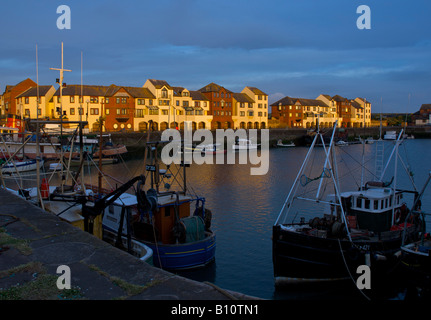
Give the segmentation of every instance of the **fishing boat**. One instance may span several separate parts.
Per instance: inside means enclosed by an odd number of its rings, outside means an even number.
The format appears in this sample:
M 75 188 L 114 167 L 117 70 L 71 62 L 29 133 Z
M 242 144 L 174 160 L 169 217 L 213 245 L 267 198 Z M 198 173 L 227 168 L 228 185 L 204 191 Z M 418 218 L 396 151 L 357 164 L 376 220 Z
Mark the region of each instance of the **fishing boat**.
M 283 143 L 282 139 L 279 139 L 277 142 L 277 147 L 294 147 L 295 145 L 295 143 L 294 142 L 288 143 L 287 144 Z
M 189 193 L 186 184 L 186 173 L 187 163 L 177 167 L 172 165 L 161 168 L 157 156 L 153 156 L 154 162 L 145 166 L 147 171 L 151 178 L 149 183 L 145 188 L 145 179 L 140 180 L 137 187 L 136 195 L 124 194 L 103 212 L 103 227 L 104 237 L 112 239 L 121 236 L 144 244 L 152 249 L 154 265 L 166 270 L 176 270 L 191 269 L 208 265 L 215 260 L 216 237 L 214 232 L 210 229 L 212 214 L 205 205 L 205 198 Z M 162 142 L 148 143 L 150 150 L 155 153 Z M 183 177 L 181 184 L 177 186 L 179 190 L 172 189 L 172 183 L 178 180 L 179 175 Z
M 260 145 L 252 142 L 251 140 L 247 139 L 237 139 L 233 145 L 232 146 L 233 150 L 237 151 L 240 150 L 244 150 L 257 149 L 261 146 Z
M 391 277 L 391 272 L 400 262 L 402 243 L 409 244 L 419 239 L 425 221 L 415 213 L 419 206 L 415 200 L 421 197 L 415 186 L 411 191 L 396 186 L 397 174 L 398 147 L 401 142 L 400 135 L 396 141 L 391 154 L 381 175 L 365 182 L 364 177 L 364 163 L 361 168 L 361 183 L 359 188 L 353 188 L 352 182 L 344 182 L 343 187 L 348 191 L 343 191 L 340 183 L 337 160 L 334 143 L 335 124 L 329 146 L 322 143 L 323 149 L 315 147 L 320 139 L 323 143 L 323 138 L 320 132 L 316 135 L 276 220 L 273 226 L 273 266 L 276 287 L 293 282 L 312 282 L 346 280 L 350 279 L 354 280 L 359 266 L 368 266 L 372 274 L 371 280 L 373 285 Z M 393 177 L 388 182 L 384 180 L 391 159 L 395 161 Z M 409 206 L 404 202 L 404 198 L 413 197 L 413 205 Z M 321 156 L 318 166 L 315 160 L 317 150 Z
M 415 285 L 419 287 L 429 295 L 431 294 L 431 237 L 430 233 L 427 233 L 425 223 L 422 230 L 421 237 L 417 242 L 405 243 L 401 246 L 402 255 L 401 256 L 401 268 L 407 272 L 410 280 L 414 280 Z M 416 209 L 413 213 L 421 216 L 424 221 L 426 216 L 431 215 L 431 213 L 424 212 L 421 208 L 421 197 L 416 198 Z M 424 188 L 420 194 L 422 196 L 426 187 L 431 179 L 431 171 L 429 171 L 427 182 L 426 181 Z

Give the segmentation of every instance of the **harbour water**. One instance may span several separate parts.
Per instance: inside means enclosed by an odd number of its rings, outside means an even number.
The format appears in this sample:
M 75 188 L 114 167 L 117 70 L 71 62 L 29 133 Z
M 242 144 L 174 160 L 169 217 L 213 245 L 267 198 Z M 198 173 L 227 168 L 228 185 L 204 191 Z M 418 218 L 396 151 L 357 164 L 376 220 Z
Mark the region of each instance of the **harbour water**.
M 191 190 L 206 198 L 206 207 L 213 211 L 212 228 L 217 234 L 216 262 L 205 268 L 179 274 L 195 280 L 210 282 L 222 288 L 261 298 L 274 300 L 283 299 L 361 299 L 362 297 L 353 283 L 347 283 L 337 287 L 326 285 L 315 287 L 293 286 L 283 290 L 275 289 L 272 266 L 272 227 L 308 150 L 305 146 L 292 148 L 275 148 L 264 152 L 269 152 L 269 172 L 265 175 L 250 175 L 251 164 L 192 164 L 187 173 L 187 183 Z M 431 140 L 425 139 L 405 140 L 400 147 L 400 154 L 407 157 L 406 165 L 412 169 L 414 181 L 420 191 L 431 168 Z M 360 178 L 360 168 L 356 171 L 352 168 L 359 168 L 363 147 L 359 144 L 343 147 L 337 147 L 340 162 L 338 166 L 342 190 L 356 189 Z M 128 155 L 132 159 L 113 165 L 105 165 L 102 171 L 124 182 L 142 173 L 142 154 Z M 365 161 L 373 171 L 376 144 L 365 145 Z M 421 205 L 424 211 L 431 212 L 431 188 L 427 188 Z M 97 184 L 97 170 L 93 168 L 89 172 L 86 168 L 87 180 Z M 407 184 L 409 177 L 399 175 L 397 185 Z M 394 142 L 385 142 L 385 152 L 387 156 Z M 323 153 L 323 147 L 317 151 Z M 427 221 L 428 230 L 431 221 Z

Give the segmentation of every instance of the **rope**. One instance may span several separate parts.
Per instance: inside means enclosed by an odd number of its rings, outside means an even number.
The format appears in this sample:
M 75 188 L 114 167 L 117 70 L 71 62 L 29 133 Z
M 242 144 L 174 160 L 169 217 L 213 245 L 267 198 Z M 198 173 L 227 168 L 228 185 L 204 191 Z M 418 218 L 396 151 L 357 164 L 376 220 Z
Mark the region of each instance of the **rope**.
M 300 179 L 300 182 L 303 187 L 305 187 L 305 186 L 313 181 L 318 180 L 322 178 L 330 178 L 331 176 L 329 169 L 325 168 L 324 168 L 319 176 L 315 178 L 310 178 L 303 174 Z
M 348 269 L 347 263 L 345 259 L 341 244 L 340 240 L 338 237 L 338 242 L 340 250 L 346 269 L 347 270 L 349 275 L 355 286 L 367 300 L 371 300 L 363 291 L 358 288 L 356 282 L 351 273 L 349 267 Z

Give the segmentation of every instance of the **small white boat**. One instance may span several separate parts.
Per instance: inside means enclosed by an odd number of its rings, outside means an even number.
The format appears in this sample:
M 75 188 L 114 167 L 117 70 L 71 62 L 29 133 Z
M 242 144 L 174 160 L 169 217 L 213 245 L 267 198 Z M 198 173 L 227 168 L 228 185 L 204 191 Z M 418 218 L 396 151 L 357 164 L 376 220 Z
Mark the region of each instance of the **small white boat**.
M 232 146 L 233 150 L 243 150 L 256 149 L 261 145 L 253 143 L 251 140 L 247 139 L 238 139 Z
M 222 148 L 221 149 L 221 144 L 210 144 L 206 145 L 199 145 L 195 148 L 199 150 L 200 150 L 202 154 L 211 154 L 226 153 L 226 150 Z
M 372 138 L 374 137 L 368 137 L 365 141 L 366 144 L 372 144 L 376 141 Z
M 348 146 L 349 144 L 348 142 L 341 140 L 337 142 L 334 144 L 337 146 L 345 147 L 343 146 Z
M 277 147 L 294 147 L 295 145 L 296 144 L 292 142 L 288 144 L 284 144 L 282 141 L 282 139 L 279 139 L 277 143 Z
M 29 159 L 31 160 L 15 161 L 10 161 L 3 164 L 1 168 L 2 168 L 2 173 L 8 173 L 13 174 L 11 173 L 21 172 L 32 171 L 37 169 L 37 161 L 33 159 Z M 40 159 L 39 163 L 39 167 L 40 169 L 43 165 L 44 161 Z
M 396 140 L 397 138 L 397 136 L 396 131 L 387 131 L 385 135 L 384 134 L 384 139 L 387 140 Z

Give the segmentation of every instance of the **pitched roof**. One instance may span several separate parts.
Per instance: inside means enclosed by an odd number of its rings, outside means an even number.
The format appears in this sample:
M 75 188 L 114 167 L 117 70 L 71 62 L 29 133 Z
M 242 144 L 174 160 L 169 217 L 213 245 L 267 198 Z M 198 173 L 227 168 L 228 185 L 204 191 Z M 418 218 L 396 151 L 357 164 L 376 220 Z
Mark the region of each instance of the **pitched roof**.
M 190 95 L 193 101 L 194 100 L 200 100 L 209 101 L 209 99 L 204 96 L 200 91 L 190 91 Z
M 255 87 L 246 86 L 248 87 L 245 87 L 251 90 L 251 91 L 257 95 L 268 95 L 259 89 Z
M 155 99 L 155 97 L 148 88 L 138 87 L 130 87 L 122 86 L 110 85 L 105 94 L 106 97 L 110 97 L 115 95 L 120 89 L 124 89 L 128 94 L 134 98 L 142 98 Z
M 348 101 L 348 99 L 338 95 L 336 95 L 332 97 L 332 100 L 339 102 L 345 102 L 347 99 Z
M 232 93 L 233 92 L 219 85 L 214 83 L 211 83 L 209 84 L 198 90 L 198 91 L 203 92 L 217 92 L 224 88 L 228 93 Z
M 34 81 L 29 78 L 26 79 L 21 81 L 18 84 L 14 85 L 6 85 L 5 90 L 3 94 L 4 94 L 11 91 L 13 88 L 19 85 L 24 82 L 28 81 L 29 82 L 33 85 L 35 86 L 37 85 Z
M 45 96 L 48 92 L 53 86 L 51 85 L 46 85 L 48 86 L 31 87 L 22 93 L 17 96 L 16 98 L 25 97 L 37 97 L 38 93 L 38 88 L 39 90 L 39 96 Z
M 82 94 L 85 96 L 105 96 L 106 93 L 110 87 L 106 86 L 84 85 L 82 87 Z M 68 85 L 65 87 L 63 87 L 62 91 L 62 95 L 65 96 L 80 96 L 81 94 L 81 85 Z M 60 88 L 58 88 L 55 93 L 54 96 L 59 96 L 60 94 Z
M 294 105 L 298 102 L 303 106 L 315 106 L 328 107 L 328 105 L 324 102 L 320 100 L 313 99 L 297 98 L 287 96 L 270 105 L 272 106 L 285 105 Z
M 168 82 L 164 80 L 148 79 L 154 86 L 155 88 L 159 89 L 163 87 L 164 86 L 165 86 L 169 89 L 171 89 L 171 86 L 167 83 Z
M 233 93 L 233 96 L 235 100 L 239 102 L 250 103 L 254 103 L 254 100 L 247 95 L 248 94 L 242 93 Z

